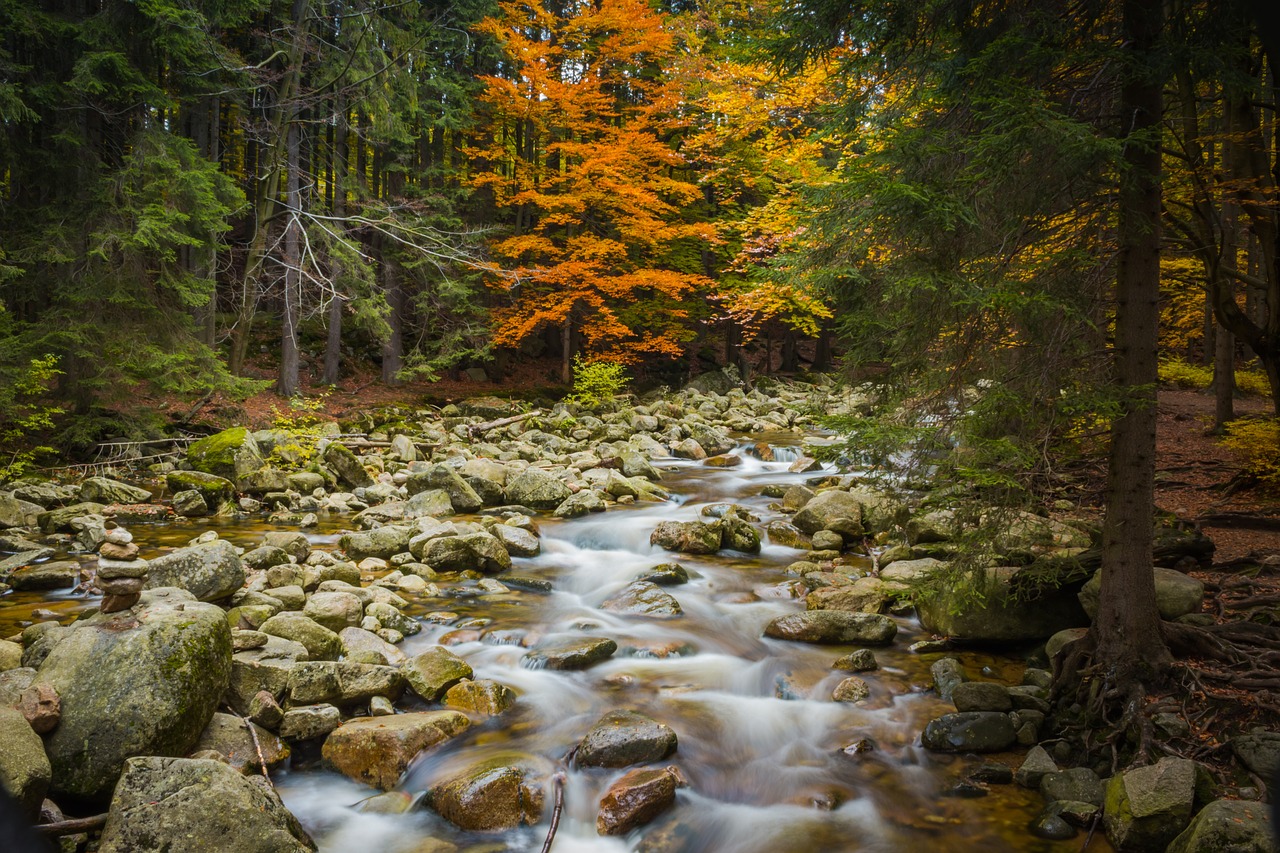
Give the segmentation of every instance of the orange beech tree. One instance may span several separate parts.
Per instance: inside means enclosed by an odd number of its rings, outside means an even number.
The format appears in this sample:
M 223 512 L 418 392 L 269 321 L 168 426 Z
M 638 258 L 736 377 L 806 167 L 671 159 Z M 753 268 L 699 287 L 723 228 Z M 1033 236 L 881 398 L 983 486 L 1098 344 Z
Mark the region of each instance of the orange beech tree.
M 485 77 L 482 104 L 487 120 L 480 143 L 469 152 L 478 164 L 472 182 L 510 215 L 503 233 L 490 244 L 496 258 L 514 274 L 499 280 L 509 298 L 494 313 L 494 344 L 512 348 L 550 325 L 560 329 L 564 380 L 570 377 L 570 358 L 580 342 L 589 356 L 633 363 L 645 356 L 678 356 L 691 338 L 700 294 L 713 286 L 697 261 L 700 245 L 718 239 L 711 224 L 687 220 L 684 208 L 703 196 L 671 141 L 680 129 L 678 91 L 661 71 L 675 58 L 676 46 L 665 17 L 642 0 L 602 0 L 597 4 L 575 2 L 553 8 L 536 3 L 506 2 L 478 28 L 499 43 L 507 59 L 497 74 Z

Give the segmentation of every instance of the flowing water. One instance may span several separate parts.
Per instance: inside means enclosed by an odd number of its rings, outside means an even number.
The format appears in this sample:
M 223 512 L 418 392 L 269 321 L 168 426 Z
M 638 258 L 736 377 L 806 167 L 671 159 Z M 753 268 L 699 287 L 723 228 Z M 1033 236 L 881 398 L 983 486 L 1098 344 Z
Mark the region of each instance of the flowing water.
M 673 727 L 679 738 L 679 749 L 666 763 L 677 765 L 689 782 L 672 810 L 625 838 L 603 838 L 595 833 L 596 804 L 620 771 L 569 769 L 555 852 L 571 853 L 643 850 L 796 853 L 807 851 L 1077 851 L 1082 841 L 1052 843 L 1032 838 L 1025 828 L 1043 805 L 1039 795 L 1012 785 L 992 785 L 990 794 L 973 800 L 948 795 L 976 760 L 928 754 L 918 746 L 919 732 L 930 718 L 955 709 L 930 692 L 929 666 L 940 654 L 912 654 L 906 647 L 923 636 L 914 620 L 902 618 L 894 646 L 874 650 L 881 669 L 863 674 L 872 696 L 859 704 L 832 703 L 831 690 L 847 674 L 831 667 L 850 647 L 808 645 L 762 638 L 764 624 L 776 616 L 804 608 L 785 569 L 805 552 L 766 543 L 760 556 L 722 554 L 710 557 L 676 556 L 649 545 L 649 534 L 661 520 L 694 520 L 711 503 L 730 501 L 748 507 L 764 523 L 781 517 L 759 493 L 765 484 L 801 482 L 812 476 L 786 473 L 786 462 L 762 463 L 739 449 L 743 464 L 726 470 L 675 460 L 662 461 L 663 483 L 676 497 L 665 505 L 638 504 L 575 520 L 540 519 L 543 553 L 536 558 L 516 559 L 512 574 L 549 579 L 554 591 L 483 594 L 472 581 L 445 591 L 453 597 L 416 600 L 409 611 L 422 618 L 424 630 L 401 646 L 409 656 L 442 641 L 471 663 L 478 677 L 505 683 L 520 695 L 514 708 L 419 758 L 401 781 L 401 791 L 416 792 L 477 759 L 519 750 L 560 762 L 604 712 L 633 708 Z M 283 798 L 326 852 L 426 853 L 438 838 L 472 851 L 538 851 L 548 823 L 499 835 L 459 832 L 426 808 L 399 815 L 365 814 L 352 806 L 375 793 L 302 757 L 276 780 Z M 685 615 L 669 621 L 623 616 L 596 609 L 601 602 L 654 565 L 676 560 L 688 570 L 690 583 L 669 588 Z M 614 657 L 585 671 L 567 672 L 522 667 L 526 647 L 544 640 L 586 636 L 612 637 L 620 649 Z M 954 651 L 970 676 L 1017 682 L 1025 665 L 1018 657 Z M 142 544 L 180 544 L 203 529 L 193 524 L 134 532 Z M 259 523 L 218 527 L 235 544 L 255 545 L 264 529 Z M 8 633 L 35 601 L 10 597 L 11 606 L 0 611 L 0 628 Z M 333 520 L 312 536 L 316 547 L 331 547 L 344 520 Z M 864 739 L 875 743 L 872 750 L 848 755 L 842 748 Z M 40 603 L 62 611 L 88 606 L 78 600 Z M 1020 754 L 994 756 L 1015 767 Z M 1099 836 L 1089 849 L 1108 849 Z

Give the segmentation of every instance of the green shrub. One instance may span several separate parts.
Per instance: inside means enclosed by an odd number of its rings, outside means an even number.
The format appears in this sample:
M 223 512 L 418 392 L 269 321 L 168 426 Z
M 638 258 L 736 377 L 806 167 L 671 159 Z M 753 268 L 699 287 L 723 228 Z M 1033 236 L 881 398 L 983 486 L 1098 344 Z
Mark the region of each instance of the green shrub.
M 1158 378 L 1163 383 L 1186 389 L 1206 389 L 1211 387 L 1213 379 L 1213 369 L 1209 366 L 1193 364 L 1179 358 L 1161 361 L 1158 370 Z M 1236 387 L 1244 393 L 1267 396 L 1271 393 L 1268 381 L 1264 373 L 1256 370 L 1237 370 L 1235 375 Z
M 617 362 L 600 359 L 591 361 L 585 360 L 579 355 L 575 355 L 573 363 L 573 372 L 574 376 L 573 391 L 565 400 L 591 408 L 599 407 L 612 402 L 624 392 L 629 381 L 624 365 Z
M 1269 492 L 1280 492 L 1280 422 L 1273 418 L 1258 419 L 1242 419 L 1227 424 L 1222 444 L 1238 456 L 1247 475 L 1255 479 L 1263 490 Z
M 45 404 L 42 399 L 50 382 L 60 373 L 57 356 L 52 355 L 32 359 L 22 371 L 12 377 L 12 384 L 0 394 L 0 461 L 0 483 L 19 478 L 32 466 L 38 455 L 55 452 L 53 448 L 34 444 L 33 438 L 54 428 L 54 416 L 64 413 L 62 409 Z

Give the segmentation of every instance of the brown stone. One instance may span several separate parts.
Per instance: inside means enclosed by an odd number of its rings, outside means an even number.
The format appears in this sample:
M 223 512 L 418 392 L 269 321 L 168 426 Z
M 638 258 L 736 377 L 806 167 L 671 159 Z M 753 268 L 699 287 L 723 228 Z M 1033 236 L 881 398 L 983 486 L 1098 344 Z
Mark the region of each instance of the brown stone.
M 120 596 L 136 595 L 142 592 L 146 581 L 140 578 L 121 578 L 105 579 L 99 578 L 98 585 L 105 595 Z
M 617 835 L 624 834 L 637 826 L 648 822 L 674 803 L 677 789 L 687 784 L 679 770 L 672 765 L 662 769 L 650 768 L 639 768 L 626 773 L 611 785 L 600 802 L 600 809 L 597 820 L 597 832 L 603 835 Z
M 56 728 L 61 719 L 60 697 L 51 685 L 44 683 L 30 685 L 20 696 L 18 708 L 36 733 L 43 735 Z
M 117 595 L 105 595 L 102 600 L 99 608 L 102 613 L 107 614 L 123 611 L 133 607 L 140 598 L 140 594 Z
M 140 549 L 136 543 L 118 544 L 110 542 L 106 542 L 100 547 L 99 552 L 101 557 L 115 560 L 128 561 L 136 559 L 139 553 Z
M 493 681 L 481 679 L 474 681 L 464 681 L 449 689 L 444 696 L 444 705 L 489 716 L 496 716 L 506 711 L 515 703 L 516 695 L 509 687 Z
M 325 741 L 322 751 L 323 758 L 348 777 L 384 790 L 392 789 L 408 766 L 418 754 L 461 733 L 469 727 L 470 721 L 465 715 L 456 711 L 430 711 L 372 718 L 358 718 L 345 723 L 331 733 Z

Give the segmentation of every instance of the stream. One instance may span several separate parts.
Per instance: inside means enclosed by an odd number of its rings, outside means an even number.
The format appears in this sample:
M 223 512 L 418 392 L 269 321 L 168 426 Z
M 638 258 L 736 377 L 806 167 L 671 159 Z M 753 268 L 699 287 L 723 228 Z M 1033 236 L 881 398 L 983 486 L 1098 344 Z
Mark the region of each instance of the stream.
M 861 674 L 872 690 L 869 698 L 856 704 L 831 702 L 832 688 L 849 674 L 831 666 L 852 647 L 807 645 L 761 637 L 768 620 L 804 607 L 785 568 L 806 552 L 766 543 L 758 557 L 728 552 L 705 558 L 671 554 L 648 543 L 659 521 L 696 519 L 711 503 L 732 502 L 747 507 L 763 524 L 783 516 L 759 491 L 768 484 L 802 482 L 816 475 L 787 473 L 788 462 L 760 462 L 742 444 L 734 452 L 743 462 L 727 470 L 675 459 L 656 461 L 673 501 L 620 506 L 573 521 L 540 516 L 542 554 L 515 560 L 511 574 L 551 581 L 552 592 L 483 592 L 473 580 L 446 587 L 443 599 L 407 597 L 424 630 L 400 646 L 410 657 L 439 642 L 467 660 L 477 675 L 510 686 L 519 696 L 514 707 L 420 757 L 401 781 L 399 790 L 414 793 L 474 760 L 518 750 L 559 762 L 605 712 L 632 708 L 672 727 L 680 742 L 670 760 L 689 780 L 674 808 L 627 836 L 606 839 L 596 833 L 597 803 L 620 771 L 568 768 L 562 816 L 553 849 L 559 853 L 646 851 L 797 853 L 804 851 L 1079 851 L 1082 838 L 1059 843 L 1034 839 L 1025 829 L 1044 804 L 1039 794 L 1014 785 L 991 785 L 989 795 L 972 798 L 951 795 L 968 770 L 985 759 L 928 754 L 919 745 L 919 733 L 930 718 L 955 710 L 931 691 L 930 663 L 945 654 L 960 658 L 968 677 L 1018 683 L 1026 662 L 1016 656 L 968 650 L 914 655 L 907 646 L 924 637 L 915 619 L 896 617 L 900 631 L 893 645 L 873 650 L 881 668 Z M 316 755 L 303 752 L 275 780 L 282 798 L 326 852 L 425 853 L 432 851 L 539 851 L 547 833 L 551 796 L 542 824 L 499 835 L 461 832 L 425 807 L 400 815 L 366 814 L 354 806 L 377 792 L 321 767 Z M 654 566 L 677 561 L 689 572 L 689 583 L 665 588 L 679 601 L 685 615 L 669 621 L 618 615 L 597 609 L 602 601 Z M 534 670 L 521 665 L 527 647 L 544 640 L 607 636 L 618 643 L 617 655 L 584 671 Z M 238 545 L 254 547 L 268 527 L 261 522 L 200 521 L 133 529 L 145 552 L 180 544 L 216 523 L 220 535 Z M 13 632 L 40 606 L 63 616 L 94 604 L 94 599 L 10 595 L 0 609 L 0 637 Z M 315 546 L 332 549 L 347 519 L 329 518 L 309 534 Z M 1020 752 L 988 757 L 1016 767 Z M 1110 850 L 1099 831 L 1089 850 Z

